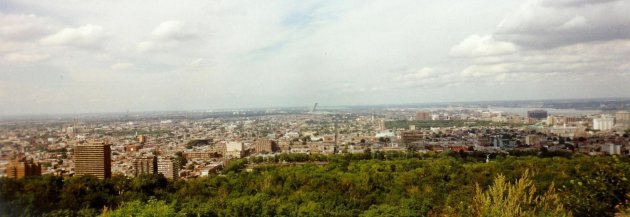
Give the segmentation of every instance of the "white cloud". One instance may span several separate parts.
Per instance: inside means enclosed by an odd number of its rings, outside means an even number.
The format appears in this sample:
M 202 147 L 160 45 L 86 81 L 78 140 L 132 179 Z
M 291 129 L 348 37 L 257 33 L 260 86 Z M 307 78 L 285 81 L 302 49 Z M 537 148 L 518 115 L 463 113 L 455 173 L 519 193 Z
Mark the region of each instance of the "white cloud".
M 587 26 L 587 22 L 585 17 L 581 16 L 575 16 L 560 26 L 560 29 L 569 29 L 582 28 Z
M 41 43 L 45 45 L 60 46 L 72 46 L 84 48 L 98 48 L 104 41 L 104 36 L 103 27 L 96 25 L 86 25 L 75 28 L 65 28 L 58 32 L 54 34 L 48 36 L 42 39 Z
M 155 43 L 151 41 L 141 41 L 137 46 L 138 49 L 143 52 L 152 50 L 156 48 Z
M 45 60 L 49 58 L 48 54 L 27 53 L 21 53 L 17 52 L 19 53 L 11 53 L 6 55 L 5 58 L 8 61 L 14 63 L 30 63 L 37 62 Z
M 433 76 L 437 73 L 435 69 L 431 68 L 422 68 L 414 73 L 406 74 L 399 77 L 398 78 L 399 81 L 412 80 L 419 80 L 429 78 Z
M 172 20 L 170 21 L 166 21 L 159 24 L 151 33 L 152 37 L 158 40 L 173 40 L 180 41 L 192 39 L 196 36 L 196 30 L 182 21 Z
M 162 22 L 152 30 L 147 40 L 141 42 L 136 46 L 141 52 L 145 52 L 155 50 L 162 50 L 175 47 L 179 45 L 183 42 L 189 41 L 194 39 L 197 37 L 198 31 L 195 27 L 190 24 L 183 21 L 173 20 Z
M 27 43 L 12 41 L 4 40 L 0 39 L 0 53 L 11 52 L 18 51 L 22 49 L 22 47 L 26 47 L 25 44 Z
M 497 41 L 490 35 L 486 35 L 482 36 L 478 35 L 472 35 L 467 38 L 458 44 L 453 47 L 450 52 L 451 55 L 457 57 L 471 57 L 486 56 L 501 55 L 513 53 L 517 51 L 518 47 L 512 43 L 503 41 Z
M 458 86 L 465 82 L 467 78 L 451 71 L 441 68 L 437 68 L 425 67 L 416 71 L 416 72 L 404 74 L 400 76 L 393 80 L 392 84 L 396 89 L 405 88 L 413 88 L 411 89 L 419 88 L 428 89 L 445 88 Z
M 28 100 L 12 103 L 11 108 L 0 106 L 0 112 L 26 112 L 30 105 L 46 106 L 36 100 L 38 96 L 53 92 L 65 93 L 66 101 L 60 101 L 55 111 L 103 111 L 176 109 L 223 107 L 300 105 L 318 101 L 322 104 L 362 104 L 484 99 L 502 97 L 547 97 L 544 93 L 561 93 L 570 97 L 607 95 L 606 89 L 617 88 L 616 93 L 630 91 L 626 86 L 613 86 L 606 83 L 628 82 L 626 57 L 630 56 L 626 34 L 628 1 L 544 0 L 527 0 L 523 7 L 517 8 L 522 1 L 497 1 L 487 0 L 461 1 L 338 1 L 290 2 L 206 1 L 194 0 L 185 2 L 155 1 L 148 9 L 145 1 L 136 0 L 116 1 L 73 1 L 72 5 L 63 0 L 5 0 L 10 7 L 0 7 L 0 81 L 26 87 L 18 90 L 4 87 L 5 95 Z M 569 82 L 587 90 L 572 91 Z M 19 65 L 9 61 L 23 60 Z M 126 73 L 111 73 L 115 69 Z M 598 75 L 598 80 L 586 76 Z M 93 99 L 95 104 L 83 103 Z
M 510 72 L 510 67 L 512 64 L 503 63 L 501 64 L 479 65 L 471 65 L 464 69 L 461 73 L 463 76 L 480 77 L 496 76 L 504 74 Z
M 33 15 L 35 14 L 15 13 L 7 14 L 0 12 L 0 54 L 4 53 L 8 56 L 7 59 L 16 60 L 39 59 L 42 57 L 35 58 L 34 53 L 45 53 L 37 49 L 36 41 L 43 36 L 44 36 L 55 30 L 57 25 L 54 21 L 49 18 Z M 42 56 L 38 54 L 37 56 Z
M 198 66 L 202 63 L 203 59 L 202 58 L 198 58 L 196 59 L 190 63 L 190 66 Z
M 130 68 L 133 67 L 133 64 L 129 63 L 115 63 L 110 66 L 111 69 L 116 70 L 125 70 Z
M 503 80 L 517 78 L 527 75 L 540 78 L 549 75 L 555 75 L 571 77 L 577 77 L 589 74 L 600 74 L 604 78 L 622 71 L 625 57 L 630 55 L 630 29 L 622 27 L 629 24 L 630 16 L 619 16 L 621 12 L 630 9 L 630 5 L 624 2 L 612 1 L 596 1 L 590 2 L 578 0 L 552 1 L 528 0 L 519 9 L 500 22 L 495 31 L 485 36 L 473 35 L 465 39 L 450 50 L 452 56 L 469 58 L 462 60 L 468 62 L 466 67 L 460 72 L 461 76 L 477 79 L 489 79 Z M 549 82 L 544 80 L 536 80 L 541 83 Z

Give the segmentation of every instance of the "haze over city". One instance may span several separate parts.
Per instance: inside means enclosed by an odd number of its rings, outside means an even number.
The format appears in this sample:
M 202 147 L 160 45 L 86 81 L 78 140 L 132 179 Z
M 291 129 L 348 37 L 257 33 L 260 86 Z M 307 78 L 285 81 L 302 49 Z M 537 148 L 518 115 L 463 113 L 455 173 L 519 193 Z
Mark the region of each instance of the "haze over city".
M 629 97 L 630 66 L 627 62 L 630 52 L 630 2 L 610 0 L 597 1 L 557 0 L 497 1 L 486 0 L 463 1 L 262 1 L 147 1 L 0 0 L 0 115 L 171 110 L 283 106 L 309 106 L 315 101 L 327 106 L 491 100 Z

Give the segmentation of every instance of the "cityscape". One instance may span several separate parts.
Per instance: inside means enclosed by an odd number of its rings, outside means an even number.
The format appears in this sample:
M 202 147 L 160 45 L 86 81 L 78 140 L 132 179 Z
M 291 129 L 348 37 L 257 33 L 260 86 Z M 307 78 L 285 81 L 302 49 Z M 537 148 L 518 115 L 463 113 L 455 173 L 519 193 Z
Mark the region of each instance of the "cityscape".
M 2 176 L 13 180 L 39 176 L 73 177 L 90 176 L 103 180 L 115 177 L 142 177 L 148 175 L 159 175 L 172 182 L 224 175 L 236 165 L 241 165 L 247 174 L 268 166 L 327 165 L 331 160 L 330 156 L 359 156 L 375 159 L 399 158 L 404 155 L 426 157 L 437 154 L 476 156 L 478 162 L 489 163 L 510 155 L 517 156 L 565 157 L 581 155 L 595 157 L 617 156 L 627 158 L 630 154 L 630 111 L 630 100 L 592 100 L 569 103 L 576 108 L 566 108 L 566 103 L 523 102 L 463 103 L 432 104 L 421 107 L 416 105 L 364 106 L 359 107 L 329 108 L 316 103 L 310 108 L 245 109 L 228 111 L 127 113 L 106 115 L 86 114 L 81 118 L 51 116 L 40 120 L 32 119 L 26 121 L 13 118 L 4 119 L 0 126 L 0 155 Z M 599 104 L 598 108 L 591 108 L 591 104 Z
M 147 174 L 162 174 L 169 179 L 187 179 L 206 176 L 220 171 L 231 159 L 249 159 L 274 158 L 281 154 L 316 154 L 320 155 L 359 154 L 370 152 L 465 152 L 479 152 L 491 155 L 514 152 L 538 152 L 542 149 L 564 153 L 577 153 L 594 156 L 605 155 L 630 156 L 630 112 L 622 109 L 630 106 L 630 100 L 611 102 L 600 102 L 600 108 L 619 106 L 620 110 L 553 109 L 553 114 L 543 108 L 524 108 L 526 113 L 517 112 L 519 108 L 505 107 L 506 112 L 476 103 L 453 105 L 446 107 L 415 108 L 411 106 L 326 109 L 319 108 L 317 103 L 310 109 L 295 109 L 239 110 L 219 112 L 191 112 L 143 114 L 129 114 L 81 119 L 75 118 L 53 118 L 26 122 L 14 121 L 4 121 L 0 132 L 3 146 L 1 150 L 3 176 L 20 179 L 26 176 L 49 174 L 59 176 L 92 175 L 102 179 L 117 175 L 131 177 Z
M 128 217 L 135 216 L 343 216 L 514 217 L 553 216 L 630 217 L 630 1 L 619 0 L 397 1 L 308 1 L 188 0 L 184 1 L 24 0 L 0 0 L 0 216 Z

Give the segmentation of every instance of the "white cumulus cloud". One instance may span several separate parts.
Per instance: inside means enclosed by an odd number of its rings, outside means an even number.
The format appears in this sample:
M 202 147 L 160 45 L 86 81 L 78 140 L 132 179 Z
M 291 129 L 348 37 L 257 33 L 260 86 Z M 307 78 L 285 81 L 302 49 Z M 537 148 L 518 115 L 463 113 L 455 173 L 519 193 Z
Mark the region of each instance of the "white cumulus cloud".
M 104 36 L 103 27 L 96 25 L 85 25 L 75 28 L 65 28 L 58 32 L 54 34 L 48 36 L 42 39 L 41 43 L 45 45 L 62 46 L 71 46 L 87 48 L 92 48 L 99 47 L 103 42 Z
M 158 40 L 188 40 L 194 38 L 196 34 L 196 30 L 189 25 L 182 21 L 173 20 L 169 21 L 166 21 L 159 24 L 151 33 L 152 37 Z
M 189 41 L 197 37 L 198 30 L 192 25 L 183 21 L 173 20 L 162 22 L 157 26 L 153 29 L 149 35 L 148 39 L 141 42 L 137 45 L 138 50 L 143 52 L 155 50 L 162 50 L 174 47 L 182 42 Z
M 450 52 L 451 56 L 462 57 L 470 57 L 487 56 L 500 55 L 512 53 L 516 52 L 518 50 L 518 46 L 514 45 L 513 43 L 502 41 L 498 41 L 493 38 L 492 35 L 486 35 L 482 36 L 478 35 L 472 35 L 467 38 L 458 44 L 453 47 Z

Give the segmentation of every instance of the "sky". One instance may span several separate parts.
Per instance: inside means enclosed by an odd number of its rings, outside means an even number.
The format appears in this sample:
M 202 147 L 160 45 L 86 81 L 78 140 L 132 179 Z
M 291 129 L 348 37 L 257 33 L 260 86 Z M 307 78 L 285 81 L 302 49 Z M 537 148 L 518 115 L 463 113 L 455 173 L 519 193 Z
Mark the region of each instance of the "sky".
M 295 1 L 187 0 L 175 1 L 153 0 L 0 0 L 0 115 L 181 110 L 208 110 L 226 108 L 309 106 L 316 102 L 323 106 L 415 103 L 458 101 L 630 97 L 630 0 L 509 0 L 427 1 L 423 0 Z

